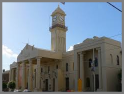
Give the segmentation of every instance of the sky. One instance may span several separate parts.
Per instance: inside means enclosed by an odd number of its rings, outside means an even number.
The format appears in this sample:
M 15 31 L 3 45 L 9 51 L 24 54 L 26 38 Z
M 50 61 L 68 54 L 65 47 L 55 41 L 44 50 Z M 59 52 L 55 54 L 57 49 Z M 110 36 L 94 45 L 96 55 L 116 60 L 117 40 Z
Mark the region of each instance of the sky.
M 103 37 L 104 36 L 109 37 L 118 41 L 122 42 L 122 35 L 117 35 L 122 33 L 122 13 L 117 10 L 105 2 L 65 2 L 65 5 L 62 4 L 58 2 L 3 2 L 2 5 L 2 69 L 9 70 L 10 68 L 10 64 L 11 64 L 15 61 L 17 61 L 17 57 L 18 55 L 25 46 L 27 42 L 30 45 L 34 45 L 34 47 L 36 47 L 50 50 L 51 48 L 51 34 L 49 30 L 49 28 L 51 25 L 52 19 L 50 15 L 51 15 L 53 11 L 57 8 L 59 3 L 60 8 L 65 11 L 66 14 L 65 23 L 68 28 L 68 30 L 66 34 L 66 50 L 68 51 L 73 49 L 73 45 L 83 42 L 86 38 L 93 38 L 93 36 Z M 122 10 L 122 3 L 118 2 L 110 2 L 117 7 Z

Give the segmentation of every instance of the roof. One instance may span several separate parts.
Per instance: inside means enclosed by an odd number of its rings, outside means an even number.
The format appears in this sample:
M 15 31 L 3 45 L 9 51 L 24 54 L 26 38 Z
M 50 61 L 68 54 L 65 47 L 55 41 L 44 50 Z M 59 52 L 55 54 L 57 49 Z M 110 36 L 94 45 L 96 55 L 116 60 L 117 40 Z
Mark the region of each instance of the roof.
M 104 37 L 105 36 L 101 37 L 94 36 L 93 38 L 89 38 L 85 39 L 82 43 L 74 45 L 74 49 L 80 46 L 84 46 L 92 44 L 90 45 L 96 45 L 98 43 L 104 43 L 102 42 L 106 43 L 113 44 L 119 47 L 120 47 L 121 43 L 119 41 L 111 39 L 112 38 Z
M 10 72 L 10 70 L 6 70 L 6 71 L 1 74 L 6 74 Z
M 65 12 L 59 7 L 59 4 L 58 6 L 52 14 L 51 16 L 55 15 L 55 14 L 59 13 L 65 16 L 66 16 Z
M 26 44 L 26 45 L 23 49 L 22 51 L 21 49 L 21 51 L 17 58 L 17 62 L 30 59 L 30 58 L 43 57 L 47 58 L 60 59 L 62 58 L 62 53 L 58 52 L 56 52 L 49 50 L 39 48 L 35 47 L 33 46 L 35 45 L 32 46 L 28 44 Z

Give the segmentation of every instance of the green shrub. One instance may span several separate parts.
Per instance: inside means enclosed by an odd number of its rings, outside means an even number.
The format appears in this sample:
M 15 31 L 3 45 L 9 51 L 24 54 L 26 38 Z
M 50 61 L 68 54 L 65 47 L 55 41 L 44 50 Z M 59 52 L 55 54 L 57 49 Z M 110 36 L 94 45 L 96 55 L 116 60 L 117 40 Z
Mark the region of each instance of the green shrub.
M 13 91 L 15 89 L 16 85 L 14 81 L 10 81 L 9 83 L 8 81 L 8 88 L 12 89 L 10 90 Z
M 2 88 L 3 90 L 7 88 L 7 85 L 4 81 L 2 84 Z

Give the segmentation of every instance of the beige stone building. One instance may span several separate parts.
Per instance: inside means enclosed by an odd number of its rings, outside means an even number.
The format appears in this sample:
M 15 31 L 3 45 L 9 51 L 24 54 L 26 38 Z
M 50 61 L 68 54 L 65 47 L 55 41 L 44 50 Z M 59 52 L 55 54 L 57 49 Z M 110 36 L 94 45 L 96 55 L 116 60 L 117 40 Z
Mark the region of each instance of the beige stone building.
M 65 25 L 65 17 L 66 15 L 64 11 L 58 6 L 56 10 L 52 13 L 52 25 L 49 30 L 50 30 L 51 34 L 51 50 L 47 50 L 35 47 L 28 44 L 27 44 L 17 57 L 17 61 L 10 65 L 10 80 L 12 80 L 16 81 L 16 88 L 24 90 L 23 89 L 27 88 L 32 91 L 62 91 L 71 90 L 78 91 L 78 79 L 80 78 L 82 81 L 82 91 L 117 91 L 118 81 L 117 75 L 119 70 L 122 68 L 122 60 L 121 47 L 121 43 L 115 40 L 109 39 L 111 38 L 103 37 L 99 38 L 99 37 L 88 38 L 81 43 L 79 44 L 74 45 L 74 49 L 71 51 L 66 51 L 66 33 L 68 29 Z M 92 66 L 94 60 L 94 67 L 95 65 L 94 73 L 92 70 L 91 72 Z

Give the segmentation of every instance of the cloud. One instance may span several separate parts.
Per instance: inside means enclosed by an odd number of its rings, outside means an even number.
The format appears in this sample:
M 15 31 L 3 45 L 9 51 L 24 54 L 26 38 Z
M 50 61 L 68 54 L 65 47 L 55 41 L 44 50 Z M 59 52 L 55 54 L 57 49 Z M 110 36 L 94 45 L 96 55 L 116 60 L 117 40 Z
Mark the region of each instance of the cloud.
M 70 46 L 68 50 L 66 51 L 69 51 L 74 50 L 74 46 Z M 79 44 L 80 44 L 80 42 L 76 43 Z M 76 44 L 75 43 L 75 45 L 76 45 Z
M 73 50 L 73 46 L 69 46 L 71 47 L 67 50 L 69 51 Z
M 81 43 L 76 43 L 79 44 Z
M 15 53 L 10 49 L 6 46 L 4 45 L 2 45 L 2 54 L 10 58 L 17 58 L 18 55 Z

